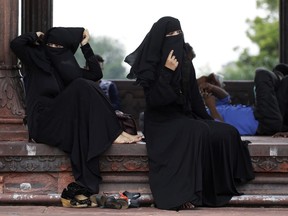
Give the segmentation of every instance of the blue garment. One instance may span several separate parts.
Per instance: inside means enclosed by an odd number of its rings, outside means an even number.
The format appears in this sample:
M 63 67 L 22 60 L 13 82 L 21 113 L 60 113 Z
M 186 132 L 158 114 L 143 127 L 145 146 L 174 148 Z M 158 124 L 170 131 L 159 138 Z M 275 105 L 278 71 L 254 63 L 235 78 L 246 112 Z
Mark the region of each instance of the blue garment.
M 107 80 L 101 79 L 99 85 L 100 87 L 105 94 L 109 99 L 112 105 L 115 110 L 120 110 L 120 100 L 118 91 L 117 87 L 115 83 L 109 80 Z
M 217 110 L 222 117 L 224 121 L 225 122 L 237 128 L 241 136 L 242 135 L 255 135 L 257 130 L 258 125 L 258 121 L 255 118 L 253 112 L 253 108 L 250 106 L 241 105 L 241 104 L 236 105 L 232 105 L 230 102 L 230 95 L 225 98 L 220 100 L 220 99 L 217 100 L 216 105 Z M 210 115 L 210 112 L 208 108 L 207 110 Z

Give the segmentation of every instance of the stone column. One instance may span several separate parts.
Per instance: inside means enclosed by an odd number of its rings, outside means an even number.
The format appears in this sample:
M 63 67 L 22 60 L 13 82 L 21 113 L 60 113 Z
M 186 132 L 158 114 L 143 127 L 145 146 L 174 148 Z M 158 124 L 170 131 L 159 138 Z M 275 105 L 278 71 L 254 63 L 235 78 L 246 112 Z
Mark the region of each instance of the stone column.
M 10 47 L 10 41 L 17 36 L 18 32 L 18 0 L 0 0 L 0 61 L 0 141 L 7 140 L 11 141 L 16 140 L 27 140 L 27 131 L 23 123 L 23 118 L 25 114 L 23 91 L 22 85 L 21 78 L 17 65 L 17 59 L 15 55 L 11 52 Z
M 279 19 L 280 41 L 280 62 L 288 64 L 288 0 L 280 0 L 279 15 Z
M 5 141 L 28 140 L 28 132 L 23 123 L 23 118 L 25 114 L 24 91 L 18 66 L 17 65 L 17 59 L 10 49 L 10 41 L 18 35 L 19 2 L 21 1 L 21 33 L 40 30 L 44 32 L 51 27 L 53 19 L 52 16 L 52 10 L 53 0 L 0 0 L 0 77 L 0 141 Z
M 45 32 L 50 28 L 52 27 L 53 19 L 53 0 L 21 0 L 22 5 L 21 14 L 22 12 L 21 23 L 21 29 L 22 33 L 40 31 Z

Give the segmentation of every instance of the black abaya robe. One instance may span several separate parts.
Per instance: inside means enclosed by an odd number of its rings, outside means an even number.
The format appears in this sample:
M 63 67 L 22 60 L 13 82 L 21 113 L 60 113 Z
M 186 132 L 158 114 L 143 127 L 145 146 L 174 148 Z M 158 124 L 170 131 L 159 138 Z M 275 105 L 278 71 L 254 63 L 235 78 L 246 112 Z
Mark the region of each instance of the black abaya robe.
M 68 65 L 72 66 L 70 71 L 61 71 L 60 66 L 55 67 L 52 62 L 51 57 L 48 57 L 45 45 L 34 45 L 38 39 L 36 33 L 28 33 L 15 38 L 11 43 L 11 48 L 25 67 L 25 74 L 24 78 L 26 94 L 26 111 L 28 122 L 29 137 L 36 141 L 57 147 L 69 154 L 71 160 L 72 170 L 75 179 L 78 183 L 87 188 L 93 193 L 98 193 L 101 179 L 99 168 L 99 156 L 110 147 L 113 142 L 122 132 L 116 116 L 112 106 L 95 81 L 102 78 L 102 72 L 98 63 L 94 58 L 94 54 L 88 43 L 81 47 L 83 53 L 89 65 L 90 71 L 80 68 L 73 57 L 73 52 L 69 54 Z M 82 29 L 80 41 L 76 41 L 77 47 L 82 39 Z
M 187 56 L 184 39 L 179 20 L 172 17 L 161 17 L 153 26 L 137 49 L 125 58 L 125 62 L 132 66 L 127 78 L 136 78 L 136 82 L 143 87 L 146 99 L 146 108 L 144 118 L 144 130 L 149 162 L 149 176 L 150 186 L 156 206 L 162 209 L 176 209 L 186 202 L 190 202 L 197 206 L 222 206 L 228 203 L 233 196 L 240 195 L 236 188 L 236 183 L 250 180 L 254 178 L 253 170 L 248 148 L 242 141 L 237 129 L 228 124 L 214 121 L 207 113 L 199 91 L 192 62 Z M 175 70 L 171 70 L 166 67 L 166 58 L 173 49 L 173 58 L 179 63 Z M 173 36 L 166 36 L 173 31 L 179 32 Z
M 171 103 L 167 106 L 153 106 L 153 104 L 148 105 L 145 111 L 144 122 L 144 129 L 149 161 L 149 176 L 151 189 L 157 207 L 163 209 L 172 209 L 186 202 L 190 201 L 197 206 L 222 206 L 228 203 L 233 196 L 241 195 L 236 188 L 236 182 L 245 182 L 254 178 L 250 157 L 247 146 L 243 143 L 237 129 L 230 125 L 212 120 L 207 116 L 205 120 L 205 109 L 203 105 L 203 108 L 195 76 L 194 79 L 192 95 L 195 99 L 192 106 L 194 110 L 203 110 L 203 113 L 184 113 L 182 108 L 176 101 Z M 169 86 L 166 77 L 161 77 L 156 85 L 155 84 L 152 92 L 150 88 L 145 88 L 145 92 L 146 96 L 156 98 L 165 93 L 168 99 L 176 96 L 167 94 Z M 150 98 L 148 101 L 157 101 Z

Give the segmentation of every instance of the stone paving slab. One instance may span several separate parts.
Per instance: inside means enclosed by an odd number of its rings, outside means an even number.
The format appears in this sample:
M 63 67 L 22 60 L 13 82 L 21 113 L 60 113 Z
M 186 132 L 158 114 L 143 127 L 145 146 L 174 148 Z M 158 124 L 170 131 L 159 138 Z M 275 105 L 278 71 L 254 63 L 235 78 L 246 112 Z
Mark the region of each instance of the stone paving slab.
M 95 208 L 67 208 L 52 206 L 0 206 L 0 216 L 81 216 L 90 216 L 94 215 L 109 216 L 174 216 L 172 215 L 183 216 L 189 215 L 198 216 L 271 216 L 275 215 L 280 216 L 288 216 L 288 208 L 277 208 L 273 207 L 267 208 L 259 207 L 255 208 L 233 207 L 209 208 L 198 208 L 194 210 L 178 211 L 180 212 L 172 211 L 160 210 L 155 208 L 149 207 L 132 208 L 124 210 L 120 210 Z

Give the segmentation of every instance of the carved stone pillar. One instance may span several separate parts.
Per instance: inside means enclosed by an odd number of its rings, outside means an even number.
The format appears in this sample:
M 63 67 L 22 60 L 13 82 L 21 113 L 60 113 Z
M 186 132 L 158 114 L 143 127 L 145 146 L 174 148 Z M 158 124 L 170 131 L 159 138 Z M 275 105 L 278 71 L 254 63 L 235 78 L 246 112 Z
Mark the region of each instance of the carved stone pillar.
M 0 0 L 0 35 L 1 33 L 0 42 L 0 110 L 0 141 L 7 140 L 22 140 L 27 139 L 27 131 L 23 123 L 23 116 L 25 115 L 23 95 L 23 90 L 21 81 L 21 77 L 17 65 L 17 59 L 15 55 L 11 52 L 10 47 L 10 41 L 17 36 L 18 32 L 18 0 Z
M 22 7 L 21 12 L 22 12 L 21 23 L 21 29 L 22 33 L 40 31 L 45 32 L 50 28 L 52 27 L 53 19 L 53 0 L 22 0 L 21 3 L 22 3 Z
M 0 77 L 0 141 L 5 141 L 28 140 L 28 135 L 27 130 L 23 124 L 23 117 L 25 116 L 24 91 L 21 80 L 21 76 L 17 64 L 17 59 L 10 49 L 10 41 L 18 35 L 19 0 L 0 0 Z M 48 28 L 52 27 L 52 8 L 53 0 L 21 0 L 21 10 L 22 14 L 21 19 L 21 24 L 22 33 L 30 31 L 37 31 L 39 30 L 45 32 Z
M 280 26 L 280 33 L 280 62 L 288 64 L 288 0 L 280 0 L 279 20 Z

